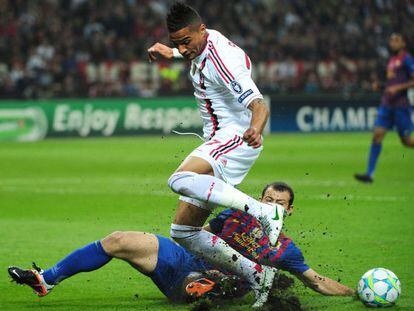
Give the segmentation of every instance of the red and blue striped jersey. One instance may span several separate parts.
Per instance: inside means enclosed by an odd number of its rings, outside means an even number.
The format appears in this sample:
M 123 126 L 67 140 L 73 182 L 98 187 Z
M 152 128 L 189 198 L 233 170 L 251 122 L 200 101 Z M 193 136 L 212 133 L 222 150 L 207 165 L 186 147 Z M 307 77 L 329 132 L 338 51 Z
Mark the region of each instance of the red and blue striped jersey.
M 392 86 L 408 82 L 414 77 L 414 59 L 407 51 L 403 51 L 400 53 L 390 58 L 387 67 L 387 78 L 386 87 Z M 407 89 L 393 94 L 385 93 L 382 97 L 381 104 L 384 106 L 409 107 L 409 101 L 407 93 Z
M 260 264 L 270 264 L 276 268 L 288 271 L 292 273 L 301 274 L 310 268 L 306 265 L 301 251 L 290 238 L 286 236 L 282 233 L 279 237 L 277 245 L 273 247 L 269 245 L 269 240 L 267 236 L 263 231 L 261 225 L 257 219 L 247 213 L 237 210 L 227 209 L 210 221 L 210 226 L 214 234 L 218 236 L 228 243 L 232 247 L 244 256 Z

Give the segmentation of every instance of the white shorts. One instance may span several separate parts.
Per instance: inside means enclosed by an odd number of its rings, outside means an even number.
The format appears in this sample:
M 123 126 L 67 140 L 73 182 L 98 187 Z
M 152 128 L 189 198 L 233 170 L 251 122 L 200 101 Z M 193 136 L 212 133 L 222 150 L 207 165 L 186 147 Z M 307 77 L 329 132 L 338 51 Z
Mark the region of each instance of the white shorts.
M 209 162 L 213 169 L 215 176 L 234 186 L 240 184 L 246 176 L 260 154 L 262 147 L 255 149 L 247 145 L 242 139 L 241 135 L 233 131 L 223 132 L 217 132 L 215 136 L 210 140 L 197 147 L 194 151 L 190 153 L 189 157 L 193 156 L 201 158 Z

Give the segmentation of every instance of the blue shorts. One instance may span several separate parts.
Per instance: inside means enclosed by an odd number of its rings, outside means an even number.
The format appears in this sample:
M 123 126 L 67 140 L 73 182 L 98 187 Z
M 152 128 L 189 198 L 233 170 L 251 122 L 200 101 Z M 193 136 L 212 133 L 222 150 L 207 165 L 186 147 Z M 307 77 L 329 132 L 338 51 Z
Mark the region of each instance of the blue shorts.
M 374 123 L 375 127 L 382 127 L 390 130 L 396 127 L 399 135 L 402 137 L 410 136 L 414 128 L 413 123 L 411 117 L 411 107 L 395 107 L 379 106 L 377 117 Z
M 157 264 L 155 270 L 148 275 L 165 296 L 174 301 L 182 300 L 182 285 L 185 278 L 192 272 L 202 272 L 208 270 L 207 265 L 201 260 L 196 258 L 187 251 L 187 250 L 171 240 L 162 236 L 157 235 L 159 243 L 158 258 Z

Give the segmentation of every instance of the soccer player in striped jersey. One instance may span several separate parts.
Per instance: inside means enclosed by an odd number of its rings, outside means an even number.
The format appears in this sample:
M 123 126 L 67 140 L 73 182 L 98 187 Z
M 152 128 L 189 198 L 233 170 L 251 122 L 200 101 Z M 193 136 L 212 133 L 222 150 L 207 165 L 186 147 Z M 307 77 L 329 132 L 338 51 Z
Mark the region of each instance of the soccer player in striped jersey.
M 171 189 L 180 196 L 178 209 L 171 230 L 171 237 L 196 255 L 203 255 L 209 261 L 247 279 L 256 293 L 255 307 L 261 307 L 266 301 L 277 270 L 268 267 L 258 270 L 253 275 L 249 271 L 256 266 L 254 262 L 241 255 L 212 233 L 202 230 L 203 225 L 211 212 L 217 205 L 241 210 L 259 219 L 270 239 L 271 243 L 275 244 L 283 223 L 283 207 L 276 204 L 272 206 L 258 201 L 236 189 L 234 186 L 240 184 L 260 154 L 263 147 L 262 133 L 268 118 L 269 113 L 262 96 L 251 77 L 252 66 L 250 59 L 243 50 L 230 41 L 217 30 L 207 29 L 200 16 L 193 8 L 179 2 L 172 5 L 167 16 L 167 26 L 174 49 L 160 43 L 156 43 L 148 49 L 149 60 L 154 61 L 160 56 L 169 59 L 180 56 L 190 63 L 190 76 L 194 89 L 194 93 L 204 125 L 203 129 L 205 142 L 193 151 L 170 177 L 168 183 Z
M 355 174 L 354 177 L 359 181 L 366 183 L 372 183 L 377 162 L 382 149 L 382 142 L 387 131 L 396 127 L 401 141 L 404 146 L 414 148 L 414 139 L 411 135 L 414 128 L 411 115 L 411 109 L 408 97 L 408 89 L 414 88 L 414 58 L 410 55 L 406 49 L 406 43 L 402 34 L 398 33 L 393 33 L 389 39 L 389 46 L 391 51 L 394 55 L 390 59 L 387 66 L 387 72 L 386 76 L 387 80 L 384 93 L 381 100 L 381 104 L 378 109 L 378 113 L 375 122 L 373 136 L 368 159 L 368 163 L 366 172 L 361 174 Z M 378 83 L 374 83 L 373 87 L 375 90 L 379 89 Z
M 295 244 L 292 239 L 281 233 L 276 246 L 270 246 L 268 236 L 263 232 L 261 224 L 252 216 L 244 212 L 237 210 L 227 209 L 211 220 L 205 230 L 210 231 L 219 236 L 235 249 L 245 256 L 258 263 L 271 266 L 290 272 L 303 282 L 307 286 L 316 291 L 324 295 L 335 296 L 352 296 L 356 294 L 354 290 L 340 283 L 325 276 L 321 275 L 307 265 L 301 251 Z M 276 203 L 282 205 L 285 209 L 288 215 L 292 215 L 293 211 L 294 193 L 292 188 L 284 182 L 274 182 L 264 187 L 260 198 L 261 202 Z

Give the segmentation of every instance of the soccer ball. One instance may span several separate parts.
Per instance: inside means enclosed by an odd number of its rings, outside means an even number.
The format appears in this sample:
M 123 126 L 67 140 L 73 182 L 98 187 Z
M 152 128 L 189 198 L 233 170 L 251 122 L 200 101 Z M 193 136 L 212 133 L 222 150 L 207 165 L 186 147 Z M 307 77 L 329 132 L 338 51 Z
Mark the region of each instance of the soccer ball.
M 401 287 L 400 282 L 398 278 L 392 271 L 382 268 L 375 268 L 366 272 L 361 278 L 358 284 L 358 295 L 361 300 L 366 306 L 373 307 L 388 307 L 394 305 L 397 299 L 401 293 Z

